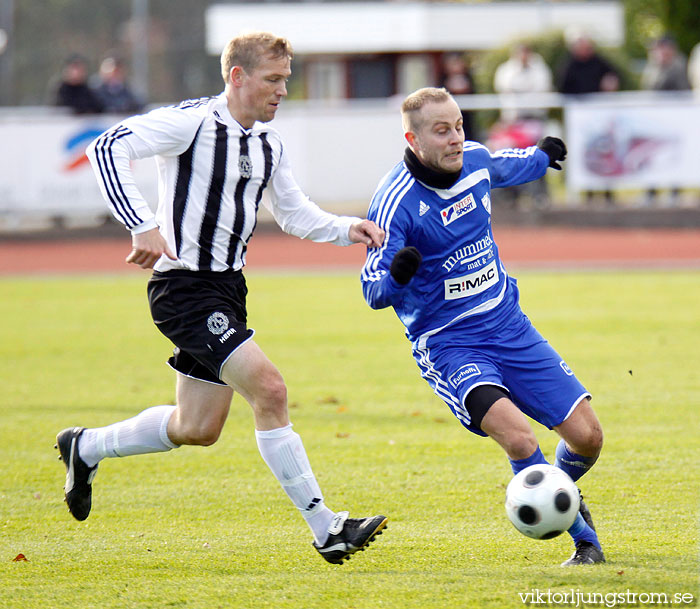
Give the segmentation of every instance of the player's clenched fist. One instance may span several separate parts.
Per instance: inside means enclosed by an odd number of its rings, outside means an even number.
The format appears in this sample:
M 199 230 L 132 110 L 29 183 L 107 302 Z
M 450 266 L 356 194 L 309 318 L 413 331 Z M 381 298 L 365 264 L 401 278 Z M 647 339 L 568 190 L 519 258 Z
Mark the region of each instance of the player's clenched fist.
M 390 266 L 390 273 L 396 282 L 402 285 L 407 284 L 417 271 L 422 261 L 422 256 L 418 249 L 412 246 L 408 246 L 398 251 L 395 255 Z
M 537 147 L 547 154 L 550 160 L 549 165 L 548 166 L 561 171 L 561 167 L 557 161 L 564 161 L 567 154 L 566 144 L 560 139 L 555 137 L 547 136 L 538 141 Z
M 132 235 L 132 250 L 126 258 L 126 263 L 135 264 L 144 269 L 153 268 L 154 265 L 160 258 L 164 254 L 172 260 L 178 259 L 171 251 L 166 241 L 160 233 L 158 227 L 144 232 Z

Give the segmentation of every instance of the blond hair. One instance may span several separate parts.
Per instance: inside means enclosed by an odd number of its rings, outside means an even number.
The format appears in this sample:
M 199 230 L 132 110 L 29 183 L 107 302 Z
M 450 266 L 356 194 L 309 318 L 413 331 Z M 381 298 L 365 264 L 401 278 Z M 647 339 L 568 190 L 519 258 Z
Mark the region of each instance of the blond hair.
M 255 70 L 263 56 L 274 59 L 286 56 L 291 60 L 293 56 L 293 51 L 290 43 L 287 39 L 265 32 L 250 32 L 236 37 L 230 40 L 221 54 L 221 71 L 225 84 L 229 83 L 231 69 L 235 66 L 240 66 L 248 74 Z
M 427 103 L 442 103 L 452 99 L 451 94 L 444 88 L 426 87 L 417 90 L 406 97 L 401 106 L 402 121 L 403 127 L 405 132 L 415 132 L 420 129 L 422 122 L 420 119 L 420 112 Z

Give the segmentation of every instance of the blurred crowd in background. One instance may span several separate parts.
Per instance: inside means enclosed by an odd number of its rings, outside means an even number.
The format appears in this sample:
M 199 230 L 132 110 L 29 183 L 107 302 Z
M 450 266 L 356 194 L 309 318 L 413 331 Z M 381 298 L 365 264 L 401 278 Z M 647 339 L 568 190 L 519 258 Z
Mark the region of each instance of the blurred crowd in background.
M 98 73 L 91 77 L 89 73 L 89 62 L 83 56 L 75 54 L 67 58 L 57 83 L 52 86 L 53 105 L 67 108 L 76 114 L 116 113 L 123 114 L 138 113 L 145 105 L 132 90 L 128 82 L 125 61 L 119 57 L 112 55 L 105 57 L 100 64 Z
M 554 65 L 550 65 L 535 49 L 534 45 L 522 41 L 512 46 L 509 58 L 496 66 L 493 76 L 493 92 L 509 95 L 555 92 L 573 96 L 583 96 L 594 93 L 612 93 L 622 89 L 622 70 L 597 49 L 595 42 L 586 32 L 573 28 L 565 34 L 567 53 Z M 695 45 L 689 61 L 681 51 L 672 35 L 665 34 L 650 41 L 647 58 L 641 73 L 640 88 L 651 91 L 688 91 L 695 87 L 700 94 L 700 42 Z M 498 119 L 489 125 L 485 133 L 475 134 L 472 118 L 465 117 L 466 133 L 485 141 L 492 150 L 533 145 L 545 134 L 549 112 L 543 108 L 510 107 L 505 100 Z M 477 93 L 467 58 L 461 55 L 448 54 L 444 65 L 446 76 L 442 84 L 454 94 Z M 508 189 L 512 202 L 516 204 L 521 195 L 529 195 L 537 201 L 547 202 L 546 181 L 542 179 L 520 187 Z M 680 189 L 673 188 L 668 203 L 672 207 L 679 202 Z M 646 193 L 645 205 L 654 205 L 656 196 L 654 188 Z M 607 190 L 601 193 L 608 206 L 614 203 L 614 192 Z M 589 202 L 595 194 L 588 190 L 584 195 Z
M 512 46 L 508 59 L 497 65 L 490 88 L 480 91 L 472 69 L 473 60 L 468 52 L 447 52 L 442 55 L 439 82 L 425 84 L 443 86 L 455 95 L 461 95 L 492 91 L 505 94 L 557 92 L 569 95 L 619 91 L 622 87 L 621 69 L 600 52 L 591 36 L 581 30 L 572 30 L 565 35 L 567 53 L 555 66 L 551 65 L 535 50 L 537 45 L 527 42 L 517 42 Z M 66 107 L 78 114 L 107 112 L 116 113 L 128 113 L 140 111 L 146 104 L 131 89 L 128 81 L 127 62 L 117 54 L 110 54 L 103 58 L 95 74 L 90 74 L 91 60 L 79 54 L 72 54 L 65 61 L 58 79 L 49 85 L 49 100 L 53 105 Z M 666 91 L 700 90 L 700 42 L 694 47 L 689 59 L 681 52 L 672 34 L 665 34 L 650 41 L 647 58 L 640 76 L 640 89 Z M 542 118 L 542 110 L 520 111 L 504 108 L 500 117 L 505 121 L 511 122 L 520 118 Z M 465 115 L 465 135 L 474 135 L 470 117 Z
M 0 34 L 3 23 L 3 7 L 14 5 L 15 40 L 28 40 L 29 33 L 36 43 L 10 48 L 0 35 L 0 84 L 12 83 L 12 87 L 0 86 L 0 107 L 44 106 L 81 116 L 101 114 L 127 115 L 146 111 L 151 107 L 218 93 L 223 89 L 216 58 L 206 51 L 204 13 L 215 0 L 133 0 L 95 5 L 87 13 L 83 0 L 67 3 L 49 0 L 43 5 L 0 0 Z M 696 0 L 619 0 L 625 11 L 625 42 L 618 48 L 601 47 L 592 31 L 574 27 L 516 39 L 498 48 L 475 50 L 466 45 L 464 50 L 431 51 L 429 77 L 418 86 L 443 86 L 458 97 L 483 94 L 500 94 L 504 100 L 498 109 L 476 109 L 466 103 L 463 111 L 465 138 L 483 142 L 492 150 L 533 145 L 556 124 L 562 125 L 562 109 L 551 105 L 523 105 L 507 101 L 520 96 L 554 93 L 584 99 L 591 94 L 631 91 L 696 92 L 700 100 L 700 15 Z M 290 100 L 369 97 L 382 98 L 405 96 L 397 85 L 398 58 L 389 54 L 365 57 L 361 55 L 345 58 L 344 75 L 338 78 L 345 88 L 341 93 L 320 93 L 309 84 L 309 72 L 321 73 L 319 57 L 296 56 L 288 88 Z M 544 207 L 549 206 L 548 182 L 543 180 L 503 192 L 503 197 L 517 207 L 523 200 Z M 583 192 L 583 200 L 614 206 L 616 193 L 611 190 Z M 666 186 L 663 206 L 676 206 L 681 198 L 681 189 Z M 148 40 L 147 66 L 136 64 L 135 47 Z M 150 13 L 146 26 L 135 19 L 134 8 L 148 5 Z M 653 206 L 658 202 L 658 189 L 648 188 L 642 205 Z M 353 74 L 361 74 L 362 87 L 352 85 Z M 363 63 L 373 69 L 357 69 Z
M 574 28 L 563 34 L 567 52 L 552 66 L 536 49 L 537 45 L 526 41 L 516 43 L 510 48 L 508 58 L 496 66 L 488 91 L 506 95 L 558 92 L 566 95 L 583 96 L 593 93 L 610 93 L 622 90 L 623 70 L 598 49 L 593 38 L 584 31 Z M 146 105 L 132 90 L 129 84 L 126 61 L 114 53 L 103 58 L 96 73 L 90 74 L 90 60 L 76 53 L 67 59 L 57 81 L 49 86 L 50 101 L 53 105 L 67 108 L 76 114 L 91 114 L 104 113 L 131 114 L 143 111 Z M 550 111 L 545 108 L 509 106 L 506 100 L 497 117 L 480 126 L 475 119 L 473 111 L 463 110 L 465 138 L 484 142 L 492 150 L 535 145 L 547 130 Z M 694 47 L 689 60 L 680 50 L 672 34 L 664 34 L 650 41 L 639 80 L 639 88 L 651 91 L 688 91 L 694 88 L 700 90 L 700 41 Z M 455 96 L 481 93 L 472 69 L 473 60 L 469 52 L 451 52 L 441 55 L 438 81 L 427 85 L 443 86 Z M 514 208 L 525 200 L 543 208 L 550 204 L 547 182 L 543 179 L 522 186 L 506 189 L 500 196 Z M 597 195 L 609 206 L 615 205 L 614 194 L 610 189 L 598 193 L 586 190 L 584 196 L 589 204 Z M 680 199 L 681 189 L 672 187 L 665 206 L 675 207 Z M 657 195 L 657 189 L 647 189 L 644 206 L 654 206 Z

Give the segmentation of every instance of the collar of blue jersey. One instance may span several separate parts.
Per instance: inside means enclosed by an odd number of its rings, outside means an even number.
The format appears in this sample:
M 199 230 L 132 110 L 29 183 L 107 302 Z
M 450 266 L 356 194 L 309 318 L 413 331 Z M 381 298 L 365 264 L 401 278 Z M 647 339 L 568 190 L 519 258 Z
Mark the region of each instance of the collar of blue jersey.
M 421 163 L 413 151 L 408 146 L 405 151 L 404 162 L 410 172 L 416 179 L 433 188 L 442 189 L 449 189 L 457 182 L 461 174 L 461 170 L 453 173 L 445 173 L 436 171 L 427 167 Z

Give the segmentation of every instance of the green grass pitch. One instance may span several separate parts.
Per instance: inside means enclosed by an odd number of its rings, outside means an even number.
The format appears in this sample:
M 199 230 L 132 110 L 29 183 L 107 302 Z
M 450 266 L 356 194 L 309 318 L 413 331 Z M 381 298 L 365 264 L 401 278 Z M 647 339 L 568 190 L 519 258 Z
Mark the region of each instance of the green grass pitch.
M 95 481 L 93 513 L 83 524 L 72 519 L 62 500 L 64 470 L 53 448 L 55 432 L 70 425 L 98 426 L 134 415 L 147 406 L 174 402 L 173 374 L 164 364 L 171 346 L 151 324 L 145 297 L 146 276 L 0 279 L 0 465 L 0 608 L 24 609 L 97 608 L 321 608 L 326 609 L 520 607 L 527 593 L 599 595 L 637 594 L 640 601 L 668 597 L 669 603 L 695 605 L 698 591 L 700 348 L 700 275 L 697 271 L 518 273 L 524 310 L 590 389 L 607 438 L 599 463 L 580 483 L 597 525 L 609 562 L 604 565 L 566 570 L 558 566 L 573 550 L 568 536 L 538 543 L 519 535 L 507 520 L 503 507 L 504 489 L 512 474 L 496 443 L 467 433 L 420 377 L 393 311 L 372 311 L 364 304 L 356 275 L 249 273 L 250 325 L 257 330 L 256 340 L 282 371 L 289 388 L 291 414 L 331 509 L 349 509 L 354 516 L 384 513 L 391 518 L 387 532 L 342 567 L 326 564 L 313 550 L 308 529 L 258 455 L 249 407 L 236 396 L 224 433 L 216 446 L 104 461 Z M 536 427 L 543 450 L 550 459 L 556 444 L 555 433 Z

